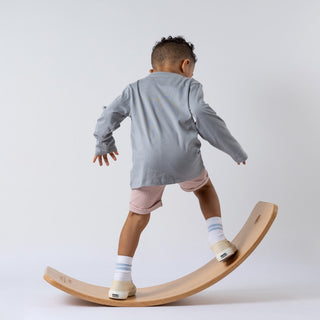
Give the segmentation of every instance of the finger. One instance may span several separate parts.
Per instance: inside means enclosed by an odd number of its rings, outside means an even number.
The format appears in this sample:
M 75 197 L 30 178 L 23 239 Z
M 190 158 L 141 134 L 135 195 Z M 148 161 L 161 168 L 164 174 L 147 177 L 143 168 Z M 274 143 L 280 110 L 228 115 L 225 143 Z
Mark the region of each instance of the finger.
M 102 156 L 101 155 L 98 157 L 100 166 L 102 166 Z
M 118 160 L 117 159 L 114 154 L 115 153 L 110 153 L 110 154 L 114 161 Z
M 93 161 L 94 163 L 96 161 L 97 157 L 97 155 L 95 155 Z
M 107 155 L 103 155 L 103 157 L 107 166 L 109 166 L 109 164 L 108 160 Z
M 244 161 L 243 164 L 246 164 L 246 161 Z
M 116 154 L 119 155 L 118 151 L 115 151 Z

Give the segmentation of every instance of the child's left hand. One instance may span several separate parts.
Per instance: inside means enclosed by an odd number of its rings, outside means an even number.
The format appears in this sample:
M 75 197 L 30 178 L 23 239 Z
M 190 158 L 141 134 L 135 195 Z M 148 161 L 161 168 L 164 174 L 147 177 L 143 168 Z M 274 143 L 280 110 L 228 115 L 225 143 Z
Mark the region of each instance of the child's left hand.
M 107 154 L 103 154 L 105 155 L 95 155 L 93 161 L 94 162 L 95 162 L 97 158 L 98 158 L 98 160 L 101 167 L 103 165 L 102 158 L 103 158 L 107 166 L 109 166 L 109 162 L 107 156 Z M 119 155 L 118 151 L 113 152 L 109 153 L 115 162 L 117 159 L 116 157 L 115 154 Z

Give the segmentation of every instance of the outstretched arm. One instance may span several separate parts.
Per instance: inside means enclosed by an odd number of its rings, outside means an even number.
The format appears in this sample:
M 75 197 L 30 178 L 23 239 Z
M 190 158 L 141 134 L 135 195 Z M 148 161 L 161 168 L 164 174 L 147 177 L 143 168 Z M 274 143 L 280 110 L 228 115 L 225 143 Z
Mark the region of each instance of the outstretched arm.
M 223 119 L 220 118 L 217 114 L 203 99 L 203 94 L 202 85 L 199 83 L 193 83 L 190 88 L 189 103 L 191 114 L 195 117 L 196 127 L 200 136 L 212 145 L 222 151 L 228 154 L 239 164 L 243 161 L 244 165 L 248 157 L 246 153 L 236 139 L 232 136 Z
M 103 111 L 99 118 L 98 118 L 94 133 L 93 134 L 97 141 L 95 151 L 95 155 L 100 156 L 117 151 L 117 148 L 115 144 L 115 141 L 112 135 L 113 131 L 120 127 L 120 123 L 130 114 L 130 92 L 131 88 L 129 84 L 118 97 L 108 106 L 103 106 Z

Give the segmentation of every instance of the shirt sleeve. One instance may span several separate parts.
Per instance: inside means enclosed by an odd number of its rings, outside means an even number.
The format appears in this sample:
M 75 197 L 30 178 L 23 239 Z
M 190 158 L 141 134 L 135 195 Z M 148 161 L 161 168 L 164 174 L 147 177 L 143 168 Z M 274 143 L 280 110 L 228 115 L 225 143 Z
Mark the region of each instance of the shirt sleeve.
M 195 119 L 196 123 L 196 127 L 199 134 L 203 139 L 207 140 L 210 144 L 229 155 L 238 163 L 245 161 L 248 157 L 246 153 L 236 139 L 232 136 L 223 119 L 221 119 L 213 109 L 204 101 L 202 85 L 198 82 L 190 85 L 189 100 L 189 105 L 191 113 Z
M 93 134 L 97 141 L 96 140 L 95 155 L 101 155 L 116 151 L 117 149 L 114 138 L 112 135 L 112 132 L 119 128 L 121 123 L 130 113 L 130 85 L 128 85 L 123 91 L 110 105 L 101 107 L 103 108 L 102 113 L 98 119 L 96 125 L 95 130 Z

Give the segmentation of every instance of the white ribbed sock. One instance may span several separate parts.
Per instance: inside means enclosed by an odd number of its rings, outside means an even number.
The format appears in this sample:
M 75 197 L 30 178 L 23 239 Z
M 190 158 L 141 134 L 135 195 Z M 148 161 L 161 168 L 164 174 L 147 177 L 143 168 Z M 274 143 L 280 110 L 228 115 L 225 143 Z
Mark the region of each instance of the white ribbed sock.
M 218 241 L 226 239 L 224 234 L 223 229 L 222 222 L 220 217 L 211 217 L 206 220 L 208 228 L 208 238 L 209 244 L 210 246 L 214 244 Z
M 124 256 L 118 255 L 117 258 L 116 266 L 114 274 L 114 280 L 127 281 L 131 281 L 132 279 L 131 272 L 132 262 L 133 258 L 128 256 Z

